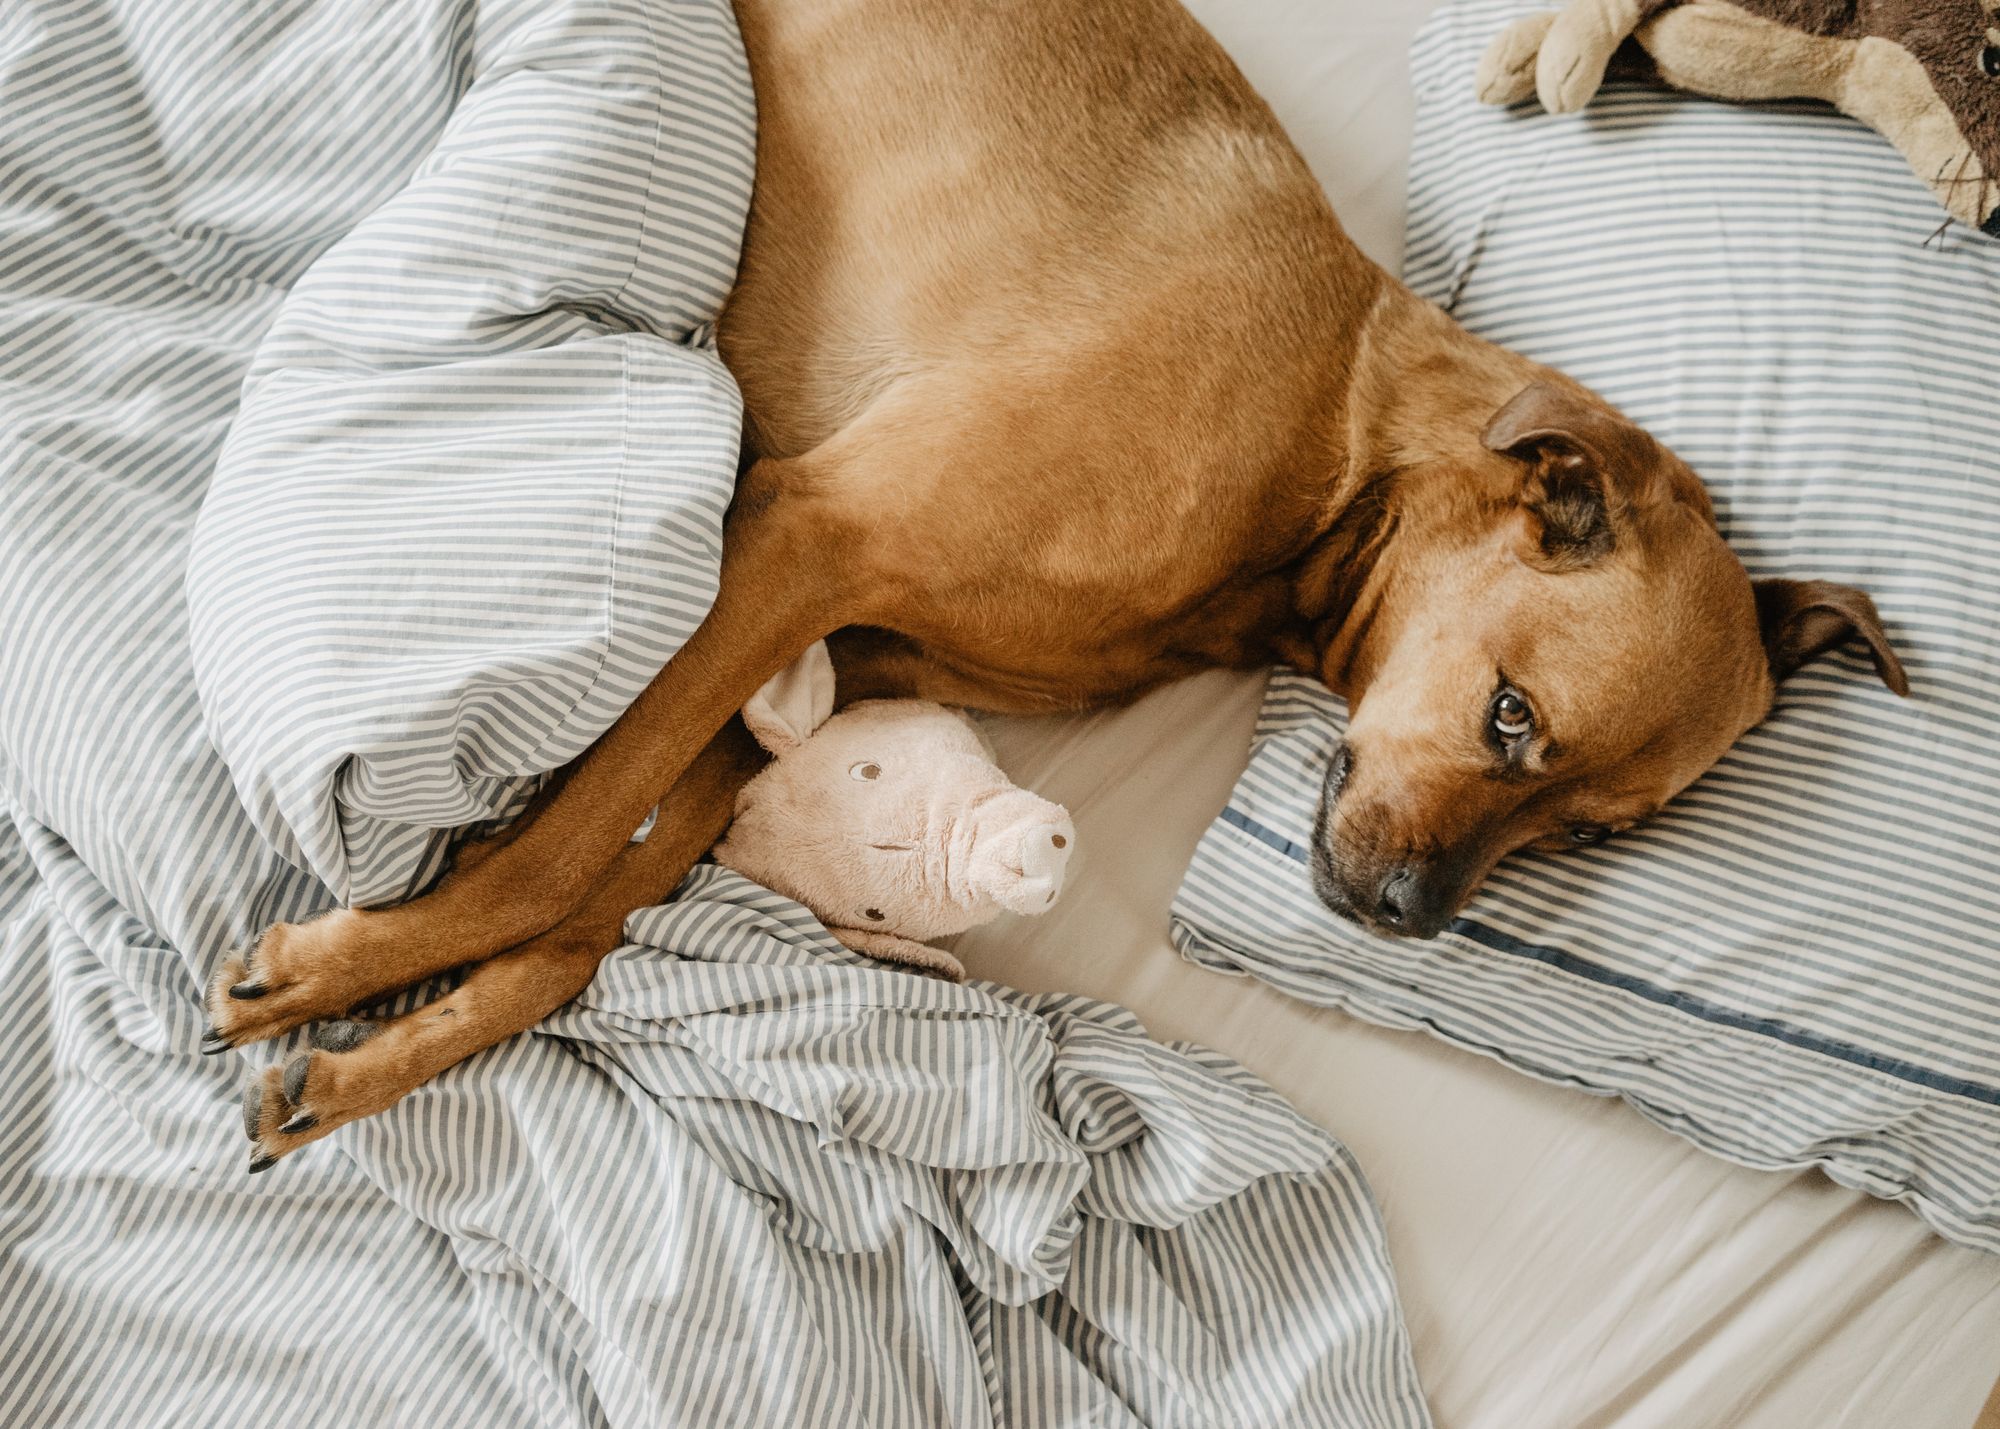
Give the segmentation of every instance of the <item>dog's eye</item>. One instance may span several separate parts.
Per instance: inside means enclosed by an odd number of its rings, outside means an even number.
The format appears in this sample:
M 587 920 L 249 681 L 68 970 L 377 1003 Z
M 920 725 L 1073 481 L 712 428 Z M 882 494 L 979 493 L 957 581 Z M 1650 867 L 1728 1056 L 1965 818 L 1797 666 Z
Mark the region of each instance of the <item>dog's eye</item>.
M 1584 823 L 1571 826 L 1568 835 L 1570 842 L 1576 846 L 1591 846 L 1601 843 L 1611 834 L 1609 827 L 1599 824 Z
M 1534 726 L 1533 711 L 1519 691 L 1504 688 L 1495 698 L 1491 709 L 1490 722 L 1492 732 L 1504 742 L 1519 740 L 1529 734 Z
M 863 761 L 855 764 L 849 769 L 850 777 L 857 781 L 873 781 L 879 779 L 883 769 L 879 764 L 871 761 Z
M 1986 44 L 1980 54 L 1980 66 L 1988 77 L 2000 78 L 2000 44 Z
M 884 921 L 885 915 L 880 909 L 868 908 L 861 911 L 863 918 L 870 921 L 879 922 Z

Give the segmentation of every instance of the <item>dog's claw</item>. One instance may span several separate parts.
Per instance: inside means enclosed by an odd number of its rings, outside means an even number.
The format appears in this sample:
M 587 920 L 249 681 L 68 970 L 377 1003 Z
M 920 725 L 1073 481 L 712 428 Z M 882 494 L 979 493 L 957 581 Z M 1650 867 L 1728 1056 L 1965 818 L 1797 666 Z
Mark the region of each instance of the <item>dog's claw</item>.
M 247 1172 L 252 1175 L 259 1174 L 276 1164 L 278 1158 L 262 1153 L 254 1154 L 247 1166 Z
M 301 1112 L 285 1122 L 279 1128 L 280 1132 L 286 1134 L 297 1134 L 311 1129 L 318 1124 L 318 1117 L 308 1112 Z
M 254 982 L 242 982 L 228 988 L 228 996 L 233 999 L 246 1001 L 259 999 L 265 996 L 269 990 L 265 984 Z
M 199 1045 L 199 1050 L 203 1056 L 212 1056 L 230 1050 L 232 1044 L 218 1032 L 211 1029 L 204 1033 Z
M 253 1080 L 245 1088 L 241 1101 L 244 1130 L 247 1138 L 255 1142 L 259 1135 L 263 1095 L 262 1086 Z
M 305 1086 L 310 1072 L 312 1056 L 308 1053 L 294 1056 L 285 1066 L 281 1083 L 285 1098 L 296 1107 L 303 1102 Z

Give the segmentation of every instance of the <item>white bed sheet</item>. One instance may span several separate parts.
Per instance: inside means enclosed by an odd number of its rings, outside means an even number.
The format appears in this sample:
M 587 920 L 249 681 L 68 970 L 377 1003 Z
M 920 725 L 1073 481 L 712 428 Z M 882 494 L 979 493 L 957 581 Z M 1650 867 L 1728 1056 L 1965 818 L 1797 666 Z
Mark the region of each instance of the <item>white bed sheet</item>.
M 1442 1429 L 1966 1429 L 2000 1374 L 2000 1259 L 1943 1243 L 1904 1209 L 1839 1188 L 1812 1170 L 1786 1175 L 1737 1168 L 1698 1151 L 1616 1103 L 1540 1082 L 1430 1039 L 1377 1028 L 1184 963 L 1167 940 L 1167 910 L 1193 847 L 1243 768 L 1262 678 L 1219 674 L 1193 679 L 1120 712 L 991 723 L 1003 760 L 1018 780 L 1070 806 L 1080 831 L 1069 894 L 1042 920 L 1005 920 L 957 941 L 972 971 L 1030 989 L 1069 989 L 1129 1004 L 1159 1036 L 1194 1038 L 1239 1057 L 1355 1150 L 1384 1210 L 1420 1372 Z M 1363 248 L 1392 268 L 1400 266 L 1411 97 L 1405 56 L 1409 40 L 1436 0 L 1194 0 L 1192 7 L 1271 101 Z

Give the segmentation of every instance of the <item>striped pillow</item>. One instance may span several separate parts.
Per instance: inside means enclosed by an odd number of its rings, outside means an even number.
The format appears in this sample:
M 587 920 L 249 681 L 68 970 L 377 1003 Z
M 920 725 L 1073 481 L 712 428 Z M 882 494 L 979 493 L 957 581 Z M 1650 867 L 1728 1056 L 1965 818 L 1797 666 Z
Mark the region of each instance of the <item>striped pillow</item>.
M 1510 858 L 1445 937 L 1426 944 L 1380 941 L 1329 915 L 1314 899 L 1303 859 L 1327 754 L 1342 725 L 1338 701 L 1291 672 L 1274 676 L 1248 771 L 1196 855 L 1176 905 L 1176 937 L 1187 956 L 1382 1023 L 1426 1030 L 1544 1078 L 1623 1097 L 1646 1116 L 1723 1156 L 1761 1168 L 1819 1164 L 1835 1181 L 1907 1203 L 1947 1237 L 2000 1251 L 2000 669 L 2000 244 L 1961 229 L 1938 236 L 1930 196 L 1885 140 L 1816 106 L 1729 107 L 1639 86 L 1613 86 L 1580 118 L 1484 109 L 1472 96 L 1474 64 L 1492 35 L 1533 0 L 1459 0 L 1436 15 L 1415 46 L 1419 113 L 1411 180 L 1409 280 L 1474 330 L 1587 381 L 1677 448 L 1710 482 L 1726 533 L 1755 576 L 1818 576 L 1864 586 L 1879 602 L 1916 687 L 1908 703 L 1883 691 L 1858 647 L 1821 659 L 1786 683 L 1772 718 L 1652 824 L 1595 851 Z

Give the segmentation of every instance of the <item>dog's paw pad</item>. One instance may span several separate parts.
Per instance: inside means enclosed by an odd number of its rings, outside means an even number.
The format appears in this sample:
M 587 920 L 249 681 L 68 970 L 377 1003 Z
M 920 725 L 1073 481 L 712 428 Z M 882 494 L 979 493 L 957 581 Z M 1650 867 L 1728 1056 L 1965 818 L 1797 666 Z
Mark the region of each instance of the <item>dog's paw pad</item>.
M 314 1027 L 309 1038 L 312 1047 L 319 1050 L 339 1053 L 353 1050 L 381 1033 L 384 1026 L 382 1022 L 359 1019 L 340 1019 L 321 1023 Z

